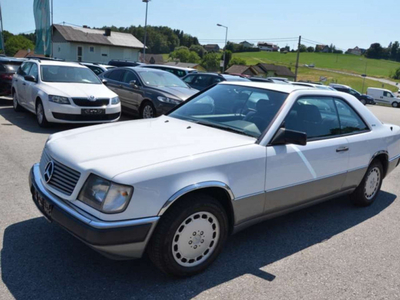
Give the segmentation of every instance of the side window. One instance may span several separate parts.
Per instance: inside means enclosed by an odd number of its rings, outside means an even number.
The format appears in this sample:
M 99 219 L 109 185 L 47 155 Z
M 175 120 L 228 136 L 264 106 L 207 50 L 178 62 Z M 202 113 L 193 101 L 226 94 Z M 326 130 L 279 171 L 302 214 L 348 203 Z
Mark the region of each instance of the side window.
M 132 81 L 136 81 L 137 84 L 139 84 L 138 78 L 137 77 L 133 72 L 129 71 L 125 71 L 125 73 L 124 73 L 122 81 L 127 84 L 128 84 Z
M 210 78 L 208 77 L 210 76 L 199 75 L 197 76 L 196 77 L 192 83 L 199 86 L 206 87 L 209 85 Z
M 189 84 L 190 84 L 195 76 L 187 76 L 187 77 L 183 79 L 183 81 Z
M 86 66 L 89 68 L 97 75 L 99 75 L 104 72 L 103 71 L 101 68 L 93 66 Z
M 384 96 L 387 97 L 393 97 L 391 93 L 384 91 Z
M 174 69 L 173 72 L 173 74 L 181 78 L 182 77 L 186 75 L 184 71 L 176 69 Z
M 121 81 L 121 77 L 124 71 L 125 70 L 113 70 L 113 71 L 106 73 L 104 77 L 111 80 L 117 81 Z
M 22 76 L 23 76 L 27 75 L 29 71 L 32 64 L 33 63 L 27 62 L 25 63 L 23 63 L 18 71 L 18 74 Z
M 222 80 L 222 79 L 218 77 L 214 77 L 214 79 L 213 77 L 210 84 L 218 83 L 224 80 Z
M 341 129 L 341 133 L 344 134 L 354 133 L 368 130 L 368 127 L 364 122 L 352 108 L 344 101 L 339 99 L 335 99 L 335 103 L 338 111 L 340 121 Z
M 302 97 L 295 102 L 285 120 L 285 128 L 288 129 L 307 133 L 307 139 L 315 139 L 338 135 L 341 133 L 337 111 L 335 106 L 333 98 L 327 97 Z
M 34 76 L 37 81 L 38 77 L 38 68 L 37 64 L 33 63 L 32 66 L 29 71 L 28 75 L 30 75 Z

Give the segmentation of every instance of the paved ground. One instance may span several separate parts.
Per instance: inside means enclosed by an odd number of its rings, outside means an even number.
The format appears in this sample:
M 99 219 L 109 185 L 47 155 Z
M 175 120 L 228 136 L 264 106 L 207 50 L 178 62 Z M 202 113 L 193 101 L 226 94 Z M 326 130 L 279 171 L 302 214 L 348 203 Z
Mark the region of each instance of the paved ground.
M 28 171 L 32 164 L 38 161 L 45 141 L 49 133 L 70 128 L 65 126 L 44 130 L 37 127 L 33 114 L 13 112 L 10 101 L 0 99 L 0 246 L 1 250 L 0 271 L 0 299 L 190 299 L 352 299 L 400 299 L 400 201 L 396 199 L 399 192 L 400 169 L 395 170 L 384 182 L 381 194 L 373 206 L 361 209 L 352 206 L 346 196 L 254 226 L 232 237 L 220 257 L 213 266 L 204 273 L 193 278 L 176 280 L 165 276 L 152 266 L 148 259 L 115 262 L 104 258 L 56 226 L 48 223 L 39 214 L 31 201 L 28 185 Z M 400 124 L 400 109 L 373 106 L 369 108 L 384 121 Z

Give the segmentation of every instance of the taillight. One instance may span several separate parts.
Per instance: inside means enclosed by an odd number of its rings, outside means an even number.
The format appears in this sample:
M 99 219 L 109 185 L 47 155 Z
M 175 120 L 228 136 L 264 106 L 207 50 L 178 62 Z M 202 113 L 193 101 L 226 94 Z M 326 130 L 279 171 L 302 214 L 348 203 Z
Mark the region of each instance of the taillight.
M 3 73 L 4 74 L 0 74 L 0 79 L 5 80 L 12 80 L 13 76 L 13 74 L 9 74 Z

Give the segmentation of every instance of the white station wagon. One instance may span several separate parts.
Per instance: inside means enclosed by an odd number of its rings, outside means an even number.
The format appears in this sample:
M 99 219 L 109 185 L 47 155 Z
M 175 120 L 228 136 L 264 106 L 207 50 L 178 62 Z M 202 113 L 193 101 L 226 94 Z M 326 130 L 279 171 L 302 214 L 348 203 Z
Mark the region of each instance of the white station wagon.
M 179 105 L 167 115 L 153 119 L 132 121 L 71 130 L 51 135 L 46 143 L 40 163 L 33 166 L 30 175 L 30 186 L 35 204 L 46 218 L 56 223 L 96 250 L 111 258 L 140 258 L 146 250 L 152 261 L 164 272 L 179 276 L 188 276 L 202 271 L 216 259 L 229 235 L 256 223 L 335 197 L 348 194 L 356 205 L 365 206 L 372 204 L 376 199 L 383 180 L 400 162 L 400 127 L 383 124 L 353 96 L 333 91 L 316 90 L 296 86 L 251 82 L 219 83 Z

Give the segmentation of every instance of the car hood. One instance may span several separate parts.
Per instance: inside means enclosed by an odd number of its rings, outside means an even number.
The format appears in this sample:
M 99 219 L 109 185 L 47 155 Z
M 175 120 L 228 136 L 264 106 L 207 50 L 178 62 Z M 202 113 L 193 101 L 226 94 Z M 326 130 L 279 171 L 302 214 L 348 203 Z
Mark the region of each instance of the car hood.
M 184 101 L 190 97 L 198 92 L 198 90 L 192 88 L 178 87 L 153 87 L 153 89 L 158 91 L 166 95 L 167 96 L 172 96 L 172 98 L 176 98 L 180 99 Z
M 93 96 L 96 98 L 110 98 L 118 96 L 103 84 L 93 84 L 71 83 L 45 83 L 43 86 L 43 90 L 50 95 L 55 95 L 67 97 L 73 97 L 88 98 L 89 96 Z
M 165 116 L 158 117 L 160 118 L 141 120 L 129 121 L 70 130 L 54 134 L 49 139 L 46 148 L 50 156 L 64 164 L 82 172 L 89 170 L 110 179 L 121 173 L 186 157 L 194 160 L 195 156 L 209 152 L 252 144 L 257 140 L 254 138 Z

